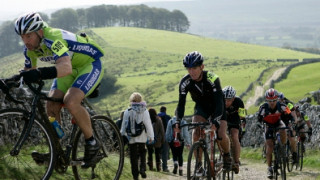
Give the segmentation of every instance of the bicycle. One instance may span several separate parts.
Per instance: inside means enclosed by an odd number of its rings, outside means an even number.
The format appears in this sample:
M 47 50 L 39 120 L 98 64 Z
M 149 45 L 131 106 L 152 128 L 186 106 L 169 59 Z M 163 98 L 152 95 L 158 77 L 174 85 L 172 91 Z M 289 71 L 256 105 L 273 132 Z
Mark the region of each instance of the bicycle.
M 217 179 L 221 179 L 223 170 L 222 150 L 217 141 L 217 136 L 216 132 L 210 130 L 210 122 L 198 122 L 196 123 L 192 123 L 181 125 L 181 128 L 188 125 L 188 130 L 194 129 L 198 127 L 200 128 L 199 135 L 200 139 L 196 142 L 193 143 L 190 149 L 188 157 L 187 168 L 187 179 L 189 180 L 212 179 L 210 178 Z M 210 157 L 209 159 L 208 150 L 210 153 Z M 207 136 L 209 133 L 209 137 Z
M 286 150 L 286 163 L 288 172 L 292 172 L 294 164 L 293 162 L 292 151 L 289 138 L 290 138 L 293 133 L 293 127 L 295 124 L 291 122 L 290 121 L 288 125 L 287 136 L 287 141 L 285 146 Z
M 65 133 L 65 135 L 60 141 L 56 132 L 53 128 L 45 112 L 46 112 L 42 101 L 46 100 L 58 102 L 62 102 L 61 100 L 48 97 L 42 90 L 44 84 L 43 80 L 37 83 L 26 84 L 33 94 L 31 100 L 23 101 L 18 100 L 10 94 L 11 89 L 15 89 L 17 83 L 11 82 L 5 82 L 2 78 L 0 81 L 0 87 L 8 100 L 19 106 L 16 108 L 9 108 L 0 110 L 0 123 L 4 125 L 4 129 L 3 134 L 0 138 L 0 164 L 1 178 L 16 179 L 49 179 L 53 174 L 53 170 L 60 174 L 73 175 L 75 179 L 92 179 L 96 178 L 105 179 L 119 179 L 122 171 L 124 160 L 124 149 L 121 135 L 115 124 L 109 117 L 95 114 L 88 102 L 84 99 L 83 104 L 89 112 L 94 135 L 96 139 L 100 144 L 101 148 L 98 154 L 99 159 L 93 167 L 86 169 L 80 169 L 84 153 L 84 138 L 81 131 L 72 118 L 71 133 Z M 20 88 L 20 95 L 28 92 Z M 67 171 L 70 165 L 73 172 Z M 36 151 L 38 155 L 42 155 L 40 157 L 34 156 Z M 68 122 L 64 120 L 61 122 Z
M 298 163 L 296 165 L 296 171 L 299 167 L 300 171 L 301 171 L 303 167 L 303 159 L 305 152 L 305 147 L 304 143 L 301 139 L 300 133 L 301 134 L 306 133 L 310 133 L 310 131 L 297 131 L 297 139 L 298 137 L 297 142 L 298 140 L 297 147 L 297 155 Z M 310 137 L 309 138 L 310 140 Z
M 282 143 L 280 137 L 280 133 L 277 131 L 281 130 L 288 129 L 288 127 L 272 128 L 274 127 L 267 127 L 265 123 L 265 128 L 271 129 L 273 131 L 273 135 L 274 139 L 273 138 L 274 143 L 274 147 L 273 152 L 274 156 L 273 163 L 273 174 L 275 175 L 275 179 L 277 180 L 279 175 L 280 174 L 282 180 L 286 180 L 286 167 L 287 159 L 285 149 L 285 144 Z M 280 170 L 280 173 L 277 173 L 279 172 Z
M 231 163 L 232 168 L 235 162 L 233 158 L 235 156 L 233 156 L 235 152 L 233 151 L 235 151 L 233 141 L 231 136 L 231 132 L 229 131 L 228 135 L 230 140 L 230 155 L 232 160 Z M 235 174 L 233 169 L 229 170 L 223 170 L 223 179 L 232 180 L 233 180 L 234 176 L 234 174 Z

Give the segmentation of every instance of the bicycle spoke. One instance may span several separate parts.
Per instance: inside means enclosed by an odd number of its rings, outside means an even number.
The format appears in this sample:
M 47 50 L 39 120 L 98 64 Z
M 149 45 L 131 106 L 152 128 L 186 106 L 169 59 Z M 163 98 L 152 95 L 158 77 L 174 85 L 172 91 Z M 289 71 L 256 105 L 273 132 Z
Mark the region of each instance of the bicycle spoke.
M 52 173 L 55 155 L 53 153 L 53 144 L 50 139 L 51 139 L 44 126 L 42 126 L 39 122 L 35 120 L 29 136 L 26 139 L 18 155 L 13 156 L 9 154 L 12 148 L 19 138 L 26 121 L 27 117 L 24 117 L 25 111 L 16 109 L 12 110 L 8 109 L 0 111 L 0 121 L 2 124 L 6 124 L 7 129 L 4 135 L 0 137 L 0 168 L 2 172 L 2 178 L 15 179 L 21 179 L 23 176 L 23 179 L 48 179 Z M 40 161 L 36 162 L 31 155 L 34 152 L 48 154 L 48 158 L 44 161 Z
M 103 116 L 98 116 L 100 117 L 93 118 L 93 123 L 94 135 L 100 143 L 102 147 L 98 155 L 101 159 L 94 168 L 82 169 L 78 166 L 73 166 L 73 171 L 76 178 L 81 179 L 90 179 L 94 178 L 103 179 L 119 179 L 122 171 L 124 160 L 124 150 L 123 146 L 122 137 L 119 132 L 112 120 L 108 118 Z M 84 139 L 83 134 L 79 132 L 76 138 L 75 143 L 75 147 L 72 153 L 72 160 L 82 160 L 84 153 Z

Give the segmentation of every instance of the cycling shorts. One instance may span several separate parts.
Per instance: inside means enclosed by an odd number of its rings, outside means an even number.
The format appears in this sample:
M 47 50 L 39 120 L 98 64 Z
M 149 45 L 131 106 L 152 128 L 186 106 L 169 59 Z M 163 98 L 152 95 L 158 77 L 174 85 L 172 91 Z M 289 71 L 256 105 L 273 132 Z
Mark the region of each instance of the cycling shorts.
M 197 104 L 196 104 L 194 108 L 194 115 L 198 115 L 204 117 L 205 119 L 209 119 L 210 117 L 214 112 L 213 113 L 212 109 L 205 108 Z M 223 111 L 223 116 L 222 114 L 221 120 L 227 121 L 226 120 L 227 118 L 226 113 L 227 112 Z M 219 124 L 219 123 L 215 123 L 215 124 L 218 128 Z
M 78 88 L 84 92 L 85 96 L 86 96 L 90 95 L 100 82 L 103 76 L 103 74 L 102 65 L 100 60 L 95 60 L 95 61 L 88 63 L 83 66 L 79 68 L 73 68 L 72 70 L 72 74 L 69 75 L 64 77 L 54 79 L 51 89 L 52 90 L 58 89 L 65 93 L 67 92 L 70 87 L 73 87 Z
M 281 120 L 275 124 L 271 126 L 270 125 L 268 126 L 267 127 L 265 134 L 265 139 L 274 139 L 273 128 L 282 128 L 286 127 L 283 121 Z
M 231 130 L 232 128 L 237 129 L 239 130 L 240 128 L 240 124 L 232 124 L 228 122 L 228 130 Z

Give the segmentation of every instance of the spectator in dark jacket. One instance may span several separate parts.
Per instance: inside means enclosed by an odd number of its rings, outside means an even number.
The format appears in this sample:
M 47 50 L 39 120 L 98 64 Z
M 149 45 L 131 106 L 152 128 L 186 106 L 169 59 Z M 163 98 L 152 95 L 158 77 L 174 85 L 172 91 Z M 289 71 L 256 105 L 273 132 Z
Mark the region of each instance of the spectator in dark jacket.
M 155 143 L 153 144 L 147 144 L 148 154 L 148 165 L 150 170 L 153 170 L 153 153 L 155 154 L 156 164 L 156 168 L 158 172 L 161 171 L 161 149 L 162 145 L 165 141 L 165 137 L 164 128 L 161 119 L 157 114 L 155 109 L 151 108 L 150 107 L 149 112 L 150 116 L 153 127 L 155 139 Z
M 167 141 L 165 139 L 165 142 L 163 144 L 161 150 L 162 148 L 162 167 L 164 172 L 169 172 L 167 164 L 167 160 L 169 159 L 169 146 Z M 160 109 L 160 113 L 158 113 L 158 116 L 161 118 L 162 122 L 162 123 L 164 127 L 165 133 L 166 131 L 168 122 L 171 118 L 170 116 L 166 114 L 166 108 L 165 106 L 161 106 Z

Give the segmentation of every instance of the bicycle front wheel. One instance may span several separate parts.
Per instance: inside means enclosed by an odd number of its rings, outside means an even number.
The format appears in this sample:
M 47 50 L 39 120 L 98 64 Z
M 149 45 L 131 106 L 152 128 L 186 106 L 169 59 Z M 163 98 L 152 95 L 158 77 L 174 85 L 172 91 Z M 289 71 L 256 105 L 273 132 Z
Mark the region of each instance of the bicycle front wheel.
M 192 146 L 189 152 L 187 166 L 187 179 L 190 180 L 205 180 L 205 179 L 209 180 L 211 176 L 210 175 L 211 171 L 210 160 L 208 156 L 207 149 L 205 149 L 202 142 L 195 142 Z
M 297 169 L 299 166 L 300 171 L 302 170 L 303 166 L 303 156 L 304 156 L 303 152 L 304 154 L 303 149 L 303 145 L 301 141 L 299 141 L 297 145 L 297 149 L 298 163 L 296 166 Z
M 52 140 L 52 136 L 44 125 L 35 119 L 29 135 L 25 140 L 21 148 L 17 151 L 13 153 L 13 148 L 16 144 L 19 138 L 25 136 L 25 131 L 29 121 L 27 111 L 20 109 L 5 109 L 0 111 L 0 173 L 1 171 L 0 179 L 47 179 L 51 176 L 56 159 L 56 157 Z
M 76 179 L 91 179 L 95 178 L 102 179 L 118 180 L 120 178 L 123 167 L 124 161 L 124 147 L 121 134 L 115 123 L 109 118 L 105 116 L 94 116 L 91 118 L 94 136 L 99 143 L 100 143 L 102 147 L 98 155 L 102 158 L 94 167 L 86 169 L 82 169 L 78 166 L 73 166 L 73 171 Z M 72 153 L 72 160 L 77 161 L 83 159 L 84 153 L 84 137 L 80 130 L 76 136 L 74 147 Z
M 290 143 L 291 142 L 287 141 L 286 148 L 286 158 L 287 168 L 288 172 L 291 172 L 293 168 L 293 164 L 292 153 L 290 145 Z

